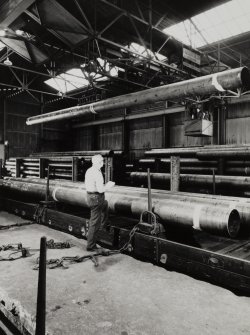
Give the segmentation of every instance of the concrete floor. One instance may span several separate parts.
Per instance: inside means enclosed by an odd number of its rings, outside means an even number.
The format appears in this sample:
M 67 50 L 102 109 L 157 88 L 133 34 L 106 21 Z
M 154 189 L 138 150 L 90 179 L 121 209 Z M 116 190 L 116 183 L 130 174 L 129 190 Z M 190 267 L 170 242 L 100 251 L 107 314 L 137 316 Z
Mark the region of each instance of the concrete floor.
M 77 335 L 188 335 L 229 335 L 250 334 L 250 298 L 242 296 L 240 297 L 227 290 L 173 271 L 168 271 L 148 263 L 141 262 L 125 255 L 117 255 L 99 259 L 99 267 L 95 267 L 91 261 L 72 265 L 66 270 L 61 269 L 47 270 L 47 327 L 50 334 Z M 36 308 L 37 280 L 38 272 L 32 269 L 38 256 L 38 251 L 31 257 L 10 262 L 0 262 L 0 293 L 5 292 L 10 298 L 18 300 L 26 311 L 34 316 Z M 25 247 L 39 248 L 40 237 L 46 235 L 48 240 L 52 238 L 56 241 L 64 241 L 69 240 L 75 244 L 74 248 L 61 250 L 48 250 L 48 258 L 57 258 L 68 255 L 84 255 L 87 242 L 37 224 L 23 227 L 0 231 L 0 245 L 10 243 L 22 242 Z M 9 224 L 13 222 L 22 222 L 20 218 L 0 211 L 0 224 Z

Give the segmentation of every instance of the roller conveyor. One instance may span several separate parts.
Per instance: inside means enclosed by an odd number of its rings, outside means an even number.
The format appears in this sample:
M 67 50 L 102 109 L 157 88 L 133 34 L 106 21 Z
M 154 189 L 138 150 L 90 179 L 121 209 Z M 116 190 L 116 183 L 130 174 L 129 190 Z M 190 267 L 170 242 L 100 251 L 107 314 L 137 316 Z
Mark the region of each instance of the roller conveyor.
M 136 232 L 126 253 L 134 257 L 148 261 L 168 269 L 173 269 L 196 277 L 200 279 L 207 280 L 233 290 L 245 294 L 250 294 L 250 240 L 245 238 L 231 239 L 226 237 L 209 234 L 205 232 L 184 230 L 181 235 L 178 231 L 170 229 L 157 235 L 152 235 L 139 232 L 141 231 Z M 89 214 L 88 211 L 83 211 L 78 208 L 66 207 L 63 211 L 59 208 L 46 208 L 39 213 L 42 213 L 39 222 L 52 228 L 63 231 L 81 238 L 86 238 Z M 131 229 L 139 221 L 121 216 L 110 216 L 111 228 L 109 233 L 103 230 L 99 233 L 99 242 L 105 246 L 110 248 L 117 249 L 123 246 L 128 240 Z M 27 203 L 11 199 L 5 199 L 3 205 L 6 210 L 27 219 L 33 219 L 39 212 L 37 203 Z

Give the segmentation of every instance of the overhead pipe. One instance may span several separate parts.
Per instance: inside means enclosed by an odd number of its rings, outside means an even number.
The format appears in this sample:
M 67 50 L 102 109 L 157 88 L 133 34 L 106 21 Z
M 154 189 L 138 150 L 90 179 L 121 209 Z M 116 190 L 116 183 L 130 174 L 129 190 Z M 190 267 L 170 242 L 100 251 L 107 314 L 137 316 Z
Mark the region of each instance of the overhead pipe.
M 202 204 L 195 200 L 176 195 L 173 197 L 157 198 L 152 200 L 152 210 L 159 218 L 162 223 L 194 228 L 195 229 L 204 230 L 210 232 L 224 233 L 232 237 L 236 237 L 240 227 L 240 218 L 239 213 L 230 202 L 226 203 L 213 203 L 205 200 Z M 106 193 L 106 198 L 109 204 L 110 211 L 116 214 L 120 214 L 139 218 L 140 214 L 147 209 L 147 194 L 143 193 L 139 196 L 135 193 L 125 193 L 122 187 L 119 193 L 119 188 L 117 186 L 118 192 L 110 191 Z M 26 182 L 23 180 L 9 180 L 0 181 L 0 185 L 7 191 L 16 193 L 22 196 L 27 195 L 33 198 L 39 198 L 43 199 L 46 189 L 46 180 L 40 179 L 38 183 L 32 182 Z M 77 206 L 88 207 L 86 190 L 62 186 L 56 186 L 50 183 L 49 189 L 51 197 L 56 201 Z
M 90 104 L 63 109 L 49 113 L 39 115 L 30 117 L 26 120 L 27 125 L 31 125 L 73 118 L 89 114 L 95 114 L 99 112 L 107 110 L 123 108 L 162 101 L 170 99 L 181 99 L 192 96 L 209 95 L 228 90 L 231 90 L 239 88 L 243 86 L 247 88 L 250 87 L 250 75 L 248 70 L 245 66 L 240 68 L 232 69 L 221 72 L 179 82 L 148 89 L 142 91 L 136 92 L 99 101 Z

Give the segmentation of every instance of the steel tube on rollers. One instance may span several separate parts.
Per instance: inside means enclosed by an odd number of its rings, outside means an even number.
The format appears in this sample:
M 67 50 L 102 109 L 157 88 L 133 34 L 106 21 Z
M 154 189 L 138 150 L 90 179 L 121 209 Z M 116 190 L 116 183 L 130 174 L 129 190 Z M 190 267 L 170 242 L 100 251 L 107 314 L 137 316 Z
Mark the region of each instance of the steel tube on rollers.
M 247 198 L 237 197 L 216 195 L 184 192 L 179 192 L 175 193 L 167 190 L 157 189 L 152 189 L 152 195 L 153 199 L 159 199 L 164 201 L 168 201 L 172 199 L 176 199 L 180 201 L 186 202 L 191 200 L 198 204 L 206 204 L 208 203 L 216 206 L 221 205 L 227 206 L 231 208 L 236 208 L 239 212 L 242 223 L 247 229 L 250 229 L 250 199 Z M 112 194 L 116 193 L 133 197 L 146 197 L 148 192 L 146 188 L 126 186 L 115 186 L 112 190 Z M 51 180 L 50 185 L 54 187 L 61 187 L 80 190 L 85 190 L 85 184 L 82 182 L 75 182 L 64 180 L 63 181 Z M 30 178 L 25 179 L 25 183 L 44 185 L 44 179 Z M 20 178 L 11 177 L 9 180 L 14 181 L 21 182 L 24 181 Z M 107 194 L 111 191 L 107 191 L 106 194 Z M 1 186 L 1 179 L 0 184 Z
M 104 100 L 81 106 L 77 106 L 31 117 L 27 119 L 26 124 L 30 125 L 77 117 L 88 114 L 94 114 L 102 111 L 123 108 L 172 99 L 180 99 L 191 96 L 208 95 L 223 91 L 235 89 L 245 86 L 247 89 L 250 85 L 250 76 L 247 67 L 239 67 L 241 68 L 232 69 L 221 72 L 179 82 L 167 85 L 157 87 L 145 90 L 111 98 Z
M 225 233 L 232 237 L 236 236 L 240 227 L 240 219 L 238 211 L 232 206 L 221 204 L 205 203 L 201 204 L 189 199 L 184 199 L 180 196 L 174 198 L 158 199 L 153 200 L 153 212 L 158 215 L 162 223 L 168 224 L 172 224 L 180 226 L 193 227 L 194 229 L 205 230 L 209 232 Z M 106 199 L 108 200 L 110 211 L 116 214 L 122 214 L 139 218 L 140 214 L 147 209 L 147 194 L 137 196 L 136 194 L 132 195 L 126 195 L 122 193 L 112 192 L 112 190 L 106 193 Z M 56 186 L 50 184 L 50 193 L 54 200 L 64 203 L 79 206 L 88 207 L 87 200 L 86 190 L 82 189 L 75 189 L 70 187 Z M 40 180 L 40 183 L 21 181 L 11 180 L 6 180 L 0 181 L 0 185 L 6 190 L 17 193 L 21 195 L 25 194 L 34 197 L 44 197 L 44 193 L 46 189 L 46 180 Z

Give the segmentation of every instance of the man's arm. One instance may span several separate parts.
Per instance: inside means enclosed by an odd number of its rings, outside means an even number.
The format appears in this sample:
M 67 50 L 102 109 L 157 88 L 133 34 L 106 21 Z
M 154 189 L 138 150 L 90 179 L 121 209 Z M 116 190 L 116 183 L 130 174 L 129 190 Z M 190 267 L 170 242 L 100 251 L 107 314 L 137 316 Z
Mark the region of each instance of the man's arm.
M 101 173 L 99 174 L 98 175 L 96 181 L 96 186 L 97 190 L 99 193 L 103 193 L 108 190 L 112 188 L 115 184 L 115 183 L 111 181 L 107 182 L 104 186 L 103 179 L 103 177 Z

